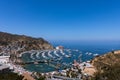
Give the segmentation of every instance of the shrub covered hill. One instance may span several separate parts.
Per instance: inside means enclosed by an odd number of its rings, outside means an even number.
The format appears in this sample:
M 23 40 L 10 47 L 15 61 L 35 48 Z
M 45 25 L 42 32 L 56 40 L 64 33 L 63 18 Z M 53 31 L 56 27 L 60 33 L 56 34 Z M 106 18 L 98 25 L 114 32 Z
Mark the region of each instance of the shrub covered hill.
M 40 50 L 53 49 L 53 46 L 48 42 L 42 38 L 35 38 L 23 35 L 9 34 L 11 33 L 0 32 L 0 52 L 7 51 L 5 52 L 18 53 L 25 51 L 34 50 Z
M 97 71 L 95 74 L 93 79 L 91 80 L 120 80 L 120 50 L 116 50 L 118 51 L 113 51 L 108 53 L 101 56 L 99 56 L 97 57 L 92 60 L 92 63 L 95 67 Z

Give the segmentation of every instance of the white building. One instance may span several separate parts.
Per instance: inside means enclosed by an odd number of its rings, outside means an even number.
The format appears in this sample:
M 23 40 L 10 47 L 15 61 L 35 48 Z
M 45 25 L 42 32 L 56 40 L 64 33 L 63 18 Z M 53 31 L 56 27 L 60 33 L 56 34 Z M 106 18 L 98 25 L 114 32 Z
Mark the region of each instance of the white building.
M 0 56 L 0 64 L 5 64 L 9 63 L 9 60 L 10 56 L 7 56 L 4 55 Z
M 64 47 L 62 46 L 58 46 L 57 45 L 56 50 L 58 50 L 62 49 L 63 51 Z

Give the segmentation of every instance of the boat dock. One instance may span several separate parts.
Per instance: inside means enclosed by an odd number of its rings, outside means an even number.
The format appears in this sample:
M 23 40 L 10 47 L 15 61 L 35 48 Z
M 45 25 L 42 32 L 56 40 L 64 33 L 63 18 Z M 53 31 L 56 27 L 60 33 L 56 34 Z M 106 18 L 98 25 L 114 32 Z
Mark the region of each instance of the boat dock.
M 29 64 L 35 64 L 44 63 L 48 63 L 52 61 L 48 60 L 43 60 L 45 61 L 41 60 L 36 60 L 38 61 L 34 61 L 22 62 L 16 62 L 14 63 L 22 65 Z

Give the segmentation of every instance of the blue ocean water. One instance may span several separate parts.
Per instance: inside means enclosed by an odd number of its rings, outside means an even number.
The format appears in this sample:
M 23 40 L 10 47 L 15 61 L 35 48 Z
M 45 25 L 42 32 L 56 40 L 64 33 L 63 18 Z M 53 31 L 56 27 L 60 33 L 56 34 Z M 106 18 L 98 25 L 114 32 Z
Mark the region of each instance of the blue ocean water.
M 55 46 L 57 46 L 61 45 L 65 47 L 65 48 L 72 49 L 80 49 L 78 50 L 85 52 L 87 51 L 90 52 L 88 51 L 96 53 L 103 54 L 110 51 L 115 50 L 119 50 L 120 48 L 120 41 L 55 41 L 57 42 L 54 41 L 52 42 L 51 43 Z
M 62 64 L 70 64 L 72 63 L 72 61 L 76 59 L 76 60 L 80 59 L 78 58 L 82 53 L 81 60 L 84 61 L 85 61 L 93 59 L 95 57 L 94 54 L 97 54 L 102 55 L 106 53 L 114 50 L 118 50 L 120 49 L 120 45 L 119 41 L 96 41 L 98 42 L 94 41 L 90 42 L 83 41 L 79 42 L 75 41 L 52 41 L 51 44 L 55 46 L 60 46 L 60 45 L 64 47 L 67 50 L 64 50 L 65 55 L 69 55 L 70 54 L 72 55 L 71 58 L 66 58 L 66 57 L 62 55 L 60 51 L 57 51 L 57 53 L 61 58 L 62 56 L 62 61 L 61 59 Z M 43 63 L 37 64 L 30 64 L 25 66 L 25 70 L 26 69 L 30 71 L 43 72 L 47 72 L 57 70 L 53 67 L 57 65 L 55 64 L 58 63 L 60 63 L 61 65 L 60 61 L 56 62 L 58 61 L 55 62 L 57 63 L 47 64 Z M 32 55 L 33 57 L 33 59 L 31 58 L 31 54 L 27 53 L 29 54 L 24 54 L 23 56 L 23 60 L 27 61 L 34 60 L 39 60 L 44 58 L 40 56 L 42 56 L 42 55 L 38 53 L 38 54 L 36 53 Z M 50 54 L 54 57 L 58 58 L 57 55 L 54 54 L 54 51 L 51 51 Z M 47 57 L 48 57 L 48 53 L 49 51 L 45 52 L 46 53 L 39 52 L 45 55 Z M 63 65 L 62 67 L 59 69 L 63 69 Z M 40 58 L 37 58 L 38 57 Z

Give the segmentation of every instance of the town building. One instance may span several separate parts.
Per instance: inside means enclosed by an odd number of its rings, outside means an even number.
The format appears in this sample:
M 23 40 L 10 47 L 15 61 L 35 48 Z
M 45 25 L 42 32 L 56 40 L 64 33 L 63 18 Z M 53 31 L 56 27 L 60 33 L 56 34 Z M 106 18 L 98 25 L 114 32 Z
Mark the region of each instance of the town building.
M 58 50 L 62 49 L 63 51 L 64 47 L 62 46 L 57 46 L 56 49 Z
M 0 64 L 5 64 L 9 63 L 9 60 L 10 56 L 5 54 L 0 54 Z

